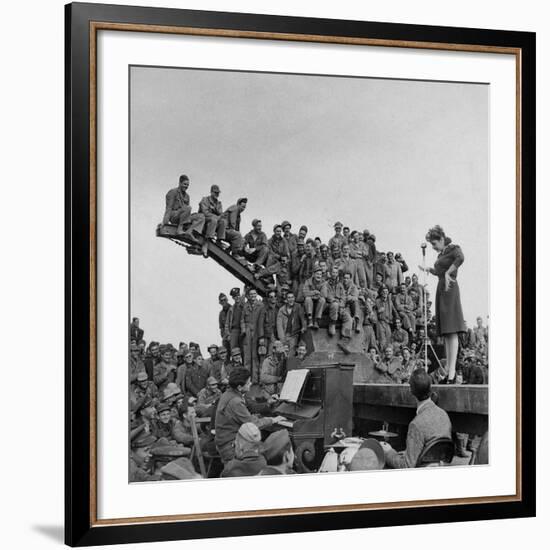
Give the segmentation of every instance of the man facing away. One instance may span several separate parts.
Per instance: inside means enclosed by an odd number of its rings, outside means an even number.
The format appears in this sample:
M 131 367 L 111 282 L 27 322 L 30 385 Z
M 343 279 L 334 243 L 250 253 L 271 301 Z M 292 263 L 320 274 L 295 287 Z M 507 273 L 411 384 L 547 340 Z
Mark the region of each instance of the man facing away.
M 166 196 L 166 207 L 163 220 L 163 224 L 178 224 L 177 233 L 193 235 L 193 231 L 197 233 L 201 233 L 204 226 L 205 219 L 203 214 L 199 213 L 191 213 L 190 198 L 187 192 L 190 181 L 187 175 L 181 175 L 179 179 L 179 186 L 169 191 Z
M 417 462 L 426 446 L 436 439 L 443 437 L 451 438 L 451 422 L 446 412 L 435 404 L 431 398 L 431 379 L 424 369 L 416 369 L 412 374 L 410 380 L 410 390 L 418 403 L 415 417 L 408 426 L 406 449 L 400 453 L 396 452 L 388 443 L 382 442 L 385 454 L 386 465 L 391 468 L 413 468 L 417 466 Z
M 287 475 L 296 473 L 293 469 L 293 465 L 295 457 L 289 433 L 286 429 L 282 429 L 271 434 L 264 442 L 264 455 L 268 464 L 260 471 L 258 475 Z

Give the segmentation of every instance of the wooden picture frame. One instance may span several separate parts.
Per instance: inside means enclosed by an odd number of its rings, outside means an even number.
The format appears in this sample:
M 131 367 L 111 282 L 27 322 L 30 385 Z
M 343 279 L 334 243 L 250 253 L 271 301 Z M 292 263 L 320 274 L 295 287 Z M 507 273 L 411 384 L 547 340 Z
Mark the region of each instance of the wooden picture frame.
M 66 429 L 65 474 L 65 540 L 69 546 L 79 546 L 308 531 L 535 516 L 535 291 L 525 274 L 534 274 L 535 267 L 535 33 L 338 20 L 75 3 L 65 6 L 66 106 L 65 112 L 66 146 L 65 171 L 66 189 L 65 271 L 66 285 L 65 425 Z M 322 506 L 304 509 L 252 510 L 245 513 L 198 514 L 194 517 L 165 516 L 111 520 L 97 519 L 96 440 L 97 388 L 96 381 L 97 350 L 96 329 L 97 308 L 96 127 L 96 34 L 103 29 L 121 32 L 131 31 L 225 37 L 239 39 L 296 41 L 389 47 L 510 54 L 516 57 L 517 145 L 516 182 L 517 323 L 516 378 L 517 385 L 516 406 L 517 475 L 515 494 L 495 497 L 338 506 Z

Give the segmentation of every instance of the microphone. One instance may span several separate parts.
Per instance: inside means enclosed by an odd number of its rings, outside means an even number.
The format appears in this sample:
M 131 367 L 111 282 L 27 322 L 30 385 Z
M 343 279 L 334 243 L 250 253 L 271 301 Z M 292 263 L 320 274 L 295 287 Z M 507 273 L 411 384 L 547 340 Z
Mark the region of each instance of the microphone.
M 422 243 L 421 246 L 422 251 L 422 255 L 425 256 L 427 245 L 426 243 Z

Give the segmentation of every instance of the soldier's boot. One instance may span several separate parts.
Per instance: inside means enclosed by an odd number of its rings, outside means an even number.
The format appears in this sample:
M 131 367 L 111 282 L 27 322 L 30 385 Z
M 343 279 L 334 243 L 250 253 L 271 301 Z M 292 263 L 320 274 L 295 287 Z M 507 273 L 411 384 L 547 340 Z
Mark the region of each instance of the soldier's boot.
M 307 315 L 307 327 L 309 328 L 313 328 L 314 324 L 313 325 L 312 315 Z
M 350 337 L 346 336 L 342 338 L 341 342 L 338 343 L 338 345 L 346 355 L 351 353 L 349 346 L 350 341 Z
M 312 328 L 316 330 L 320 328 L 319 327 L 320 318 L 315 318 L 313 322 L 313 324 Z
M 206 259 L 208 256 L 208 244 L 207 240 L 205 240 L 202 246 L 202 254 Z
M 334 322 L 330 322 L 329 324 L 328 331 L 329 336 L 335 336 L 336 332 L 335 324 Z

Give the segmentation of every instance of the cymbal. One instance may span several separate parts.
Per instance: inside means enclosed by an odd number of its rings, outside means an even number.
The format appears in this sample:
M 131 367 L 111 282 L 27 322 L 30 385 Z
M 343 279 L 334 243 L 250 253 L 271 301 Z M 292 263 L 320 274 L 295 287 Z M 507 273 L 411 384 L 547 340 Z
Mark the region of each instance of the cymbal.
M 376 437 L 395 437 L 399 434 L 392 432 L 391 432 L 384 430 L 377 430 L 379 431 L 375 431 L 369 432 L 369 435 Z

